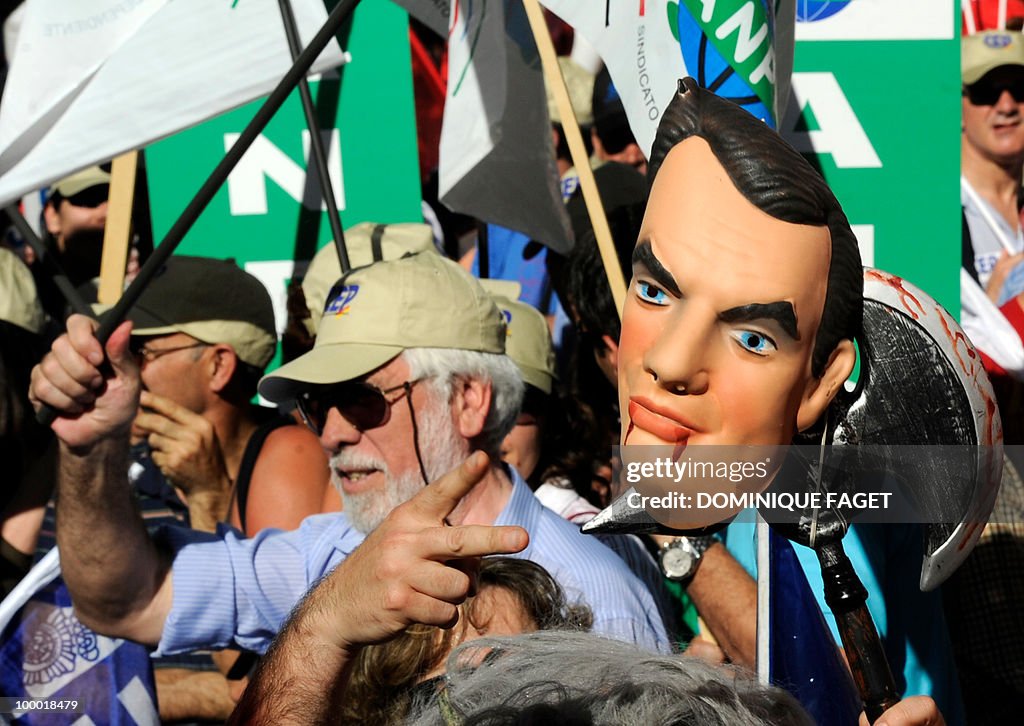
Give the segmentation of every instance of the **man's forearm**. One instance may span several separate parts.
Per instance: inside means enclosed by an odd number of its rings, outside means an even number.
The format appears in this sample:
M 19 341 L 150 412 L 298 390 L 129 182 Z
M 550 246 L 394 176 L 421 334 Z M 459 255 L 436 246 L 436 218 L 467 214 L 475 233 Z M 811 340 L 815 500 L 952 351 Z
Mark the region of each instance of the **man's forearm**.
M 279 724 L 313 725 L 337 722 L 337 716 L 358 647 L 342 648 L 323 635 L 318 625 L 324 617 L 337 617 L 329 603 L 319 603 L 318 592 L 325 589 L 321 587 L 312 592 L 299 606 L 260 663 L 229 722 L 233 726 L 270 723 Z
M 751 668 L 755 668 L 756 648 L 756 622 L 757 592 L 756 583 L 721 543 L 716 543 L 705 552 L 702 562 L 687 590 L 702 617 L 724 653 L 735 663 Z
M 148 536 L 133 499 L 127 474 L 129 444 L 124 436 L 114 436 L 100 441 L 84 450 L 61 446 L 58 483 L 57 534 L 63 576 L 72 594 L 79 619 L 99 632 L 155 645 L 159 639 L 170 593 L 168 565 Z
M 158 700 L 161 720 L 165 722 L 189 719 L 195 720 L 224 721 L 231 713 L 235 704 L 230 698 L 227 679 L 220 673 L 212 671 L 192 671 L 185 669 L 157 669 L 154 674 L 156 681 Z

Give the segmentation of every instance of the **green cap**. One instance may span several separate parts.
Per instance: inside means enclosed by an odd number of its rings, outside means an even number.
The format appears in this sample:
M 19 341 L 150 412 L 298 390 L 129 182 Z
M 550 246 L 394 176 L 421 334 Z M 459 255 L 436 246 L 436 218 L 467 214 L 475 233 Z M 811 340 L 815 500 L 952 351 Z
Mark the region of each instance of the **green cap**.
M 36 287 L 31 272 L 18 256 L 9 250 L 0 247 L 0 320 L 13 324 L 30 332 L 38 334 L 42 331 L 45 317 L 38 299 Z
M 481 280 L 481 284 L 489 293 L 504 317 L 507 326 L 506 353 L 518 367 L 524 381 L 547 394 L 551 393 L 554 381 L 557 377 L 555 367 L 555 355 L 547 322 L 544 316 L 532 306 L 508 296 L 499 284 L 508 281 L 494 280 Z
M 273 402 L 291 400 L 310 387 L 360 378 L 383 365 L 408 348 L 433 347 L 496 353 L 504 353 L 506 335 L 504 319 L 487 294 L 473 277 L 457 264 L 433 252 L 422 252 L 391 261 L 383 261 L 355 269 L 338 281 L 330 293 L 315 345 L 312 350 L 264 377 L 259 384 L 260 395 Z
M 351 267 L 360 267 L 368 265 L 375 261 L 397 259 L 406 253 L 435 250 L 432 231 L 429 225 L 417 223 L 380 224 L 372 222 L 364 222 L 345 229 L 345 243 Z M 304 321 L 310 335 L 316 335 L 319 321 L 329 292 L 341 275 L 340 265 L 335 245 L 331 242 L 319 250 L 310 263 L 301 286 L 311 317 Z
M 1024 66 L 1024 36 L 1019 31 L 987 30 L 961 38 L 961 72 L 963 85 L 973 85 L 990 71 L 1000 66 L 1009 65 Z

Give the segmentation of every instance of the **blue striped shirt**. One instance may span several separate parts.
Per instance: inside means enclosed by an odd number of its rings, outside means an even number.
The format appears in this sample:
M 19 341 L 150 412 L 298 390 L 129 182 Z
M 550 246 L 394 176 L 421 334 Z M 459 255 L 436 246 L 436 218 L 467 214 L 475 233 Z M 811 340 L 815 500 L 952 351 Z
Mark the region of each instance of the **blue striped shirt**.
M 353 528 L 343 512 L 309 516 L 295 531 L 263 530 L 250 540 L 225 525 L 215 535 L 177 528 L 164 529 L 158 537 L 173 551 L 173 603 L 165 623 L 157 654 L 165 654 L 235 645 L 263 653 L 295 604 L 314 583 L 332 570 L 362 542 L 364 535 Z M 543 565 L 565 590 L 568 598 L 586 603 L 594 613 L 594 632 L 634 643 L 654 651 L 669 652 L 672 647 L 651 594 L 613 551 L 541 505 L 519 475 L 512 470 L 513 491 L 508 502 L 493 524 L 522 526 L 530 535 L 530 544 L 519 556 Z

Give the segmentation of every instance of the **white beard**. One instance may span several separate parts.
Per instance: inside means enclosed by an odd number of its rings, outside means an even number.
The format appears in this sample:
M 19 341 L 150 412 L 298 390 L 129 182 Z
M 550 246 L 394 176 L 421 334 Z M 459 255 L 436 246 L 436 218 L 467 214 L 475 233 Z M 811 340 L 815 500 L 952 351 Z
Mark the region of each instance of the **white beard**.
M 344 448 L 330 459 L 332 483 L 341 495 L 344 512 L 354 528 L 365 534 L 375 529 L 393 509 L 415 496 L 425 486 L 419 467 L 395 476 L 381 458 Z M 468 454 L 468 444 L 456 430 L 448 406 L 434 405 L 432 401 L 425 411 L 416 411 L 417 424 L 420 434 L 420 451 L 429 481 L 434 481 L 461 463 Z M 340 469 L 377 469 L 384 474 L 384 489 L 376 489 L 349 495 L 342 488 L 336 470 Z

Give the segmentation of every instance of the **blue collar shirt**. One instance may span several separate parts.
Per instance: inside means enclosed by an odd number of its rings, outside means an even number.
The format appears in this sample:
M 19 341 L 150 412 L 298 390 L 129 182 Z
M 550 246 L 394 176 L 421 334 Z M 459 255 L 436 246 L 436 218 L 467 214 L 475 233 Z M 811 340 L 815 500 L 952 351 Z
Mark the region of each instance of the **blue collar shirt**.
M 365 536 L 353 527 L 343 512 L 308 516 L 297 529 L 289 532 L 267 529 L 248 540 L 229 526 L 222 526 L 215 535 L 173 526 L 164 528 L 157 537 L 172 555 L 173 600 L 156 654 L 164 655 L 206 648 L 240 647 L 264 653 L 296 602 L 321 578 L 330 572 L 362 542 Z M 493 524 L 522 526 L 530 535 L 530 545 L 518 555 L 544 566 L 563 587 L 569 600 L 587 604 L 594 613 L 593 632 L 637 644 L 651 651 L 670 652 L 671 644 L 651 593 L 613 551 L 594 538 L 581 534 L 578 528 L 542 506 L 519 475 L 510 468 L 513 489 L 509 500 Z

